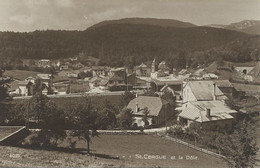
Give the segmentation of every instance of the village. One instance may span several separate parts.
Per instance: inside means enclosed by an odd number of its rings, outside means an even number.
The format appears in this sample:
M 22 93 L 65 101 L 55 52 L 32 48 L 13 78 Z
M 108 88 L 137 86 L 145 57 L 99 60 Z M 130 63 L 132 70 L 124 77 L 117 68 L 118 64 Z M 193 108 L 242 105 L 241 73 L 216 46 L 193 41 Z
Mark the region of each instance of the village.
M 108 0 L 76 0 L 0 0 L 0 167 L 35 168 L 52 167 L 56 168 L 113 167 L 123 168 L 128 167 L 148 167 L 159 168 L 163 167 L 184 168 L 249 168 L 260 167 L 260 29 L 259 0 L 253 0 L 246 2 L 242 0 L 231 1 L 177 0 Z
M 26 71 L 20 70 L 15 70 L 15 76 L 12 76 L 11 70 L 4 73 L 5 78 L 13 78 L 8 90 L 13 99 L 27 99 L 33 96 L 38 88 L 45 95 L 53 97 L 69 97 L 87 95 L 121 95 L 128 91 L 136 94 L 136 98 L 131 101 L 127 107 L 133 110 L 136 117 L 135 123 L 139 126 L 143 126 L 146 124 L 142 121 L 143 109 L 147 107 L 150 112 L 149 124 L 155 127 L 162 126 L 164 122 L 174 115 L 173 111 L 178 111 L 178 123 L 187 127 L 193 122 L 199 123 L 204 127 L 211 130 L 222 129 L 231 130 L 237 119 L 238 114 L 258 113 L 260 86 L 255 84 L 247 84 L 259 80 L 260 70 L 260 62 L 253 63 L 249 66 L 218 67 L 215 62 L 204 68 L 186 69 L 182 69 L 178 71 L 174 68 L 170 69 L 167 62 L 163 61 L 159 62 L 155 59 L 148 65 L 143 63 L 131 69 L 126 67 L 112 67 L 95 65 L 95 62 L 87 62 L 90 66 L 86 66 L 79 62 L 77 57 L 67 59 L 54 61 L 49 59 L 33 60 L 24 60 L 23 66 L 37 67 L 43 69 L 47 69 L 51 68 L 55 70 L 53 73 L 40 73 L 28 71 L 30 76 L 26 76 Z M 166 113 L 164 109 L 165 104 L 160 97 L 166 92 L 172 95 L 176 104 L 176 108 Z M 229 99 L 244 101 L 249 97 L 254 100 L 248 109 L 243 103 L 242 108 L 236 107 L 232 109 L 226 104 Z M 143 96 L 148 92 L 152 92 L 159 97 Z M 231 82 L 230 79 L 234 81 L 234 75 L 236 80 L 239 76 L 239 82 Z M 23 72 L 22 79 L 19 75 L 19 71 Z

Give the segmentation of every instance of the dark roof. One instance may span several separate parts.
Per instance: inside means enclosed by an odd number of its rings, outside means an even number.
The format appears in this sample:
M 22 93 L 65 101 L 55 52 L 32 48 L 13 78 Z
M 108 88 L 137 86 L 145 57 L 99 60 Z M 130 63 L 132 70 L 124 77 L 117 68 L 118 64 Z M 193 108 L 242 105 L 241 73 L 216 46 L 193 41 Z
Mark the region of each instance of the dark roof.
M 228 80 L 214 80 L 214 81 L 218 87 L 233 87 L 232 83 Z
M 143 110 L 146 106 L 150 112 L 149 115 L 152 116 L 158 116 L 160 112 L 161 111 L 163 106 L 166 102 L 164 101 L 159 97 L 144 96 L 140 96 L 136 98 L 132 100 L 131 100 L 127 107 L 133 110 L 134 114 L 139 115 L 143 115 Z M 140 110 L 141 111 L 136 112 L 136 105 L 137 103 Z
M 260 85 L 252 85 L 248 84 L 236 83 L 232 83 L 234 87 L 237 91 L 242 91 L 252 93 L 259 93 L 260 91 Z

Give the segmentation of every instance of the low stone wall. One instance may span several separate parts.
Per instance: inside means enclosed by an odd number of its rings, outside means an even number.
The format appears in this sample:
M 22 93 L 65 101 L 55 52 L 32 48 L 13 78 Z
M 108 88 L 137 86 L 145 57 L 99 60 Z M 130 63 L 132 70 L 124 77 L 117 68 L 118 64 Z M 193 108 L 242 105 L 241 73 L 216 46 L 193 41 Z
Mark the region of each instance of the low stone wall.
M 23 127 L 18 130 L 9 135 L 4 138 L 0 140 L 0 145 L 14 145 L 16 144 L 24 138 L 30 134 L 30 131 L 29 131 L 25 129 L 27 128 Z

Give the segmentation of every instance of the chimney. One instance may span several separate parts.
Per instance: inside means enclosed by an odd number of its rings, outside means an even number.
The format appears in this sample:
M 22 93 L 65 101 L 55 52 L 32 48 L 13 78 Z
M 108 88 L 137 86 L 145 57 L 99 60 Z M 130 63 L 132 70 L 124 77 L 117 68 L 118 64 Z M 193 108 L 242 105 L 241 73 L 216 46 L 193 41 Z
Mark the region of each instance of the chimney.
M 136 103 L 136 112 L 140 111 L 139 110 L 138 103 Z
M 210 118 L 211 114 L 211 112 L 210 108 L 207 108 L 206 111 L 206 117 L 209 118 Z
M 216 100 L 216 83 L 213 83 L 213 100 Z

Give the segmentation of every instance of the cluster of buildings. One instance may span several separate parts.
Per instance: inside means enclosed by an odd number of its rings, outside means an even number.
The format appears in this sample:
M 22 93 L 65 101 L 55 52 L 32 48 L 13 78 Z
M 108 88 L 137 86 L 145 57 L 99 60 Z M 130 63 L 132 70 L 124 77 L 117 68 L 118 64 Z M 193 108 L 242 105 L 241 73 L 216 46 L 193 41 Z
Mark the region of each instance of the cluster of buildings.
M 138 96 L 129 103 L 127 107 L 133 110 L 135 119 L 135 126 L 145 126 L 143 125 L 158 126 L 163 125 L 167 120 L 177 114 L 177 121 L 184 127 L 189 127 L 194 124 L 199 124 L 203 129 L 218 130 L 223 129 L 228 130 L 232 129 L 233 125 L 237 119 L 238 111 L 230 108 L 226 103 L 229 98 L 241 95 L 249 92 L 243 90 L 240 86 L 231 84 L 229 80 L 219 80 L 217 75 L 204 69 L 198 69 L 194 71 L 183 69 L 178 72 L 176 69 L 170 69 L 165 61 L 158 63 L 154 59 L 151 65 L 147 65 L 143 63 L 133 69 L 129 69 L 125 67 L 113 68 L 106 66 L 97 66 L 87 67 L 79 63 L 72 64 L 68 63 L 60 64 L 58 76 L 66 76 L 70 78 L 77 78 L 80 72 L 88 73 L 91 75 L 84 78 L 83 81 L 87 82 L 89 86 L 90 92 L 135 91 L 139 90 L 146 91 L 150 91 L 158 95 L 157 97 L 147 96 Z M 19 87 L 15 91 L 16 95 L 29 96 L 34 94 L 35 89 L 39 83 L 44 86 L 42 92 L 45 94 L 70 94 L 70 82 L 65 82 L 53 83 L 54 76 L 50 74 L 39 74 L 35 77 L 29 77 L 24 80 L 18 82 Z M 245 76 L 254 73 L 254 76 L 260 69 L 260 63 L 257 63 L 258 66 L 252 67 L 236 67 L 235 70 Z M 171 94 L 175 99 L 176 106 L 175 109 L 169 109 L 169 103 L 160 97 L 167 92 Z M 51 63 L 47 60 L 40 60 L 39 66 L 44 67 L 48 67 Z M 149 111 L 148 118 L 148 123 L 143 122 L 144 109 Z
M 33 77 L 28 77 L 24 80 L 20 81 L 15 81 L 11 83 L 11 87 L 9 91 L 10 94 L 20 96 L 31 96 L 35 94 L 38 88 L 39 89 L 41 90 L 43 94 L 47 95 L 48 94 L 56 94 L 60 95 L 69 94 L 70 92 L 70 84 L 66 83 L 54 83 L 54 76 L 51 74 L 37 74 L 37 76 Z M 17 85 L 16 87 L 13 85 Z
M 227 80 L 199 80 L 197 81 L 190 81 L 178 83 L 170 84 L 165 84 L 165 86 L 159 89 L 161 94 L 158 94 L 158 97 L 146 96 L 141 96 L 137 97 L 130 102 L 127 107 L 133 110 L 135 118 L 135 124 L 138 126 L 144 126 L 144 122 L 142 119 L 144 109 L 148 108 L 150 112 L 149 115 L 149 125 L 162 125 L 170 118 L 177 114 L 178 114 L 178 122 L 185 127 L 189 127 L 193 124 L 199 124 L 203 129 L 218 130 L 223 129 L 230 130 L 237 119 L 238 112 L 234 110 L 227 106 L 226 101 L 234 93 L 234 88 L 231 83 Z M 166 92 L 172 93 L 176 100 L 176 109 L 167 109 L 168 102 L 162 99 L 160 95 Z M 161 89 L 166 88 L 168 89 Z M 179 95 L 180 92 L 180 98 Z

